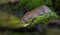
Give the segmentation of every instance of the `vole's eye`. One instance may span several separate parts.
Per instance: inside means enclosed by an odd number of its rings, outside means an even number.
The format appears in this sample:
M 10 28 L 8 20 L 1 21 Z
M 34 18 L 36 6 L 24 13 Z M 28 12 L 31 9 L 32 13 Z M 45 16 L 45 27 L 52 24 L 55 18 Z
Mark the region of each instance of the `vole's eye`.
M 22 20 L 24 21 L 24 17 Z
M 24 21 L 25 21 L 24 17 L 23 20 Z
M 23 21 L 27 21 L 29 19 L 27 18 L 23 18 Z

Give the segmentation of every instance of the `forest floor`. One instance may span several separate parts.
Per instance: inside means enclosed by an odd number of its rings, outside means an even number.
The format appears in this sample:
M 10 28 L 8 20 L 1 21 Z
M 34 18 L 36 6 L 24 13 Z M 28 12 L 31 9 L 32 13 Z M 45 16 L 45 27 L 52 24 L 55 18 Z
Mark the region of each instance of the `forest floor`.
M 31 35 L 31 33 L 27 32 L 17 32 L 5 31 L 0 31 L 0 35 Z M 48 29 L 47 30 L 47 34 L 45 35 L 60 35 L 60 29 L 54 29 L 50 28 Z M 34 32 L 34 35 L 37 35 L 37 32 Z

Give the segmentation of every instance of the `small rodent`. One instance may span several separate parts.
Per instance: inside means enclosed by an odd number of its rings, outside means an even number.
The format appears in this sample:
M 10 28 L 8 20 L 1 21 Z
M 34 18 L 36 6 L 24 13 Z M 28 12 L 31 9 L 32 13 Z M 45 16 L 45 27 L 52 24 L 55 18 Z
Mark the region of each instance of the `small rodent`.
M 35 18 L 37 16 L 42 14 L 51 12 L 50 8 L 45 5 L 41 5 L 43 6 L 40 6 L 36 8 L 31 11 L 26 13 L 22 18 L 22 22 L 25 23 L 27 20 Z

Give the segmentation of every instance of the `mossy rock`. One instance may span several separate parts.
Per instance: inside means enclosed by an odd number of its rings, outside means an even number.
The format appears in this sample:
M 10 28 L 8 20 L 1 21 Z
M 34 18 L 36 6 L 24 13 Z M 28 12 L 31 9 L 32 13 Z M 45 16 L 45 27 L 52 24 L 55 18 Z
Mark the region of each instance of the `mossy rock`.
M 34 22 L 32 22 L 32 20 L 29 20 L 28 23 L 23 24 L 20 19 L 13 16 L 11 14 L 10 17 L 8 16 L 3 18 L 0 18 L 1 20 L 0 20 L 0 26 L 12 27 L 12 28 L 16 28 L 16 27 L 25 27 L 31 24 L 31 26 L 35 25 L 36 23 L 43 22 L 45 23 L 46 21 L 48 21 L 49 19 L 57 18 L 57 15 L 54 12 L 48 13 L 48 14 L 43 14 L 44 15 L 38 16 L 35 18 L 35 20 L 33 20 Z M 9 21 L 6 20 L 6 18 L 10 18 L 8 19 Z M 6 15 L 5 13 L 4 15 Z M 43 17 L 41 18 L 41 17 Z M 47 16 L 46 15 L 47 15 Z M 46 17 L 45 16 L 46 16 Z M 45 17 L 45 18 L 44 17 Z M 4 18 L 5 18 L 5 19 Z M 4 20 L 4 21 L 3 21 Z

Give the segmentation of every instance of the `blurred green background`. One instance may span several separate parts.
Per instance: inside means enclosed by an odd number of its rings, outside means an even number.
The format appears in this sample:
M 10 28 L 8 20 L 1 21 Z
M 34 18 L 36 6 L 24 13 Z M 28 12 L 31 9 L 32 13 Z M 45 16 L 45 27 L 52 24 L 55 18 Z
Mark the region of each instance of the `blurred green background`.
M 19 3 L 16 3 L 16 4 L 9 4 L 7 3 L 7 5 L 4 6 L 0 6 L 0 16 L 2 16 L 2 17 L 0 17 L 0 18 L 2 18 L 2 19 L 0 19 L 0 26 L 7 26 L 7 27 L 12 27 L 13 28 L 13 27 L 19 27 L 20 25 L 19 25 L 20 20 L 19 19 L 22 19 L 20 18 L 21 15 L 16 17 L 16 13 L 13 10 L 16 10 L 17 11 L 17 10 L 22 10 L 22 11 L 25 10 L 27 12 L 33 10 L 35 8 L 42 5 L 46 5 L 51 8 L 51 10 L 55 11 L 57 13 L 58 12 L 60 14 L 59 12 L 60 12 L 60 4 L 59 3 L 60 3 L 60 0 L 19 0 Z M 31 33 L 28 32 L 11 32 L 11 31 L 0 31 L 0 35 L 31 35 Z M 60 35 L 60 29 L 57 29 L 57 28 L 47 28 L 47 32 L 46 35 Z M 7 0 L 0 0 L 0 2 L 5 1 L 5 3 L 8 2 Z M 32 34 L 37 35 L 37 32 L 35 32 Z M 14 14 L 10 14 L 10 13 L 14 13 Z M 7 19 L 7 20 L 4 20 L 4 19 Z M 4 12 L 5 14 L 3 14 Z M 9 17 L 9 16 L 11 16 Z M 8 24 L 10 24 L 8 25 Z M 3 18 L 2 17 L 3 17 Z M 10 18 L 10 19 L 9 18 Z M 36 33 L 36 34 L 35 33 Z M 44 34 L 44 33 L 43 34 Z

